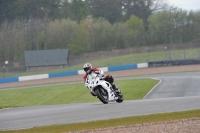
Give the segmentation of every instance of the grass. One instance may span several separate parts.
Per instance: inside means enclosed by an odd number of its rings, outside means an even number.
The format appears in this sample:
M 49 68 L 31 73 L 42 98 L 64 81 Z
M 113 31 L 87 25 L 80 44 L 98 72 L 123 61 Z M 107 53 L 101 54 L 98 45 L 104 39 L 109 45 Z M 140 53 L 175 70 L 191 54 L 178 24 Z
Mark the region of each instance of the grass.
M 78 103 L 95 102 L 100 101 L 96 98 L 91 96 L 88 89 L 82 84 L 66 84 L 68 85 L 53 86 L 24 89 L 5 90 L 1 90 L 0 93 L 0 108 L 19 107 L 33 106 L 46 105 L 65 104 L 74 103 Z M 120 88 L 123 93 L 126 100 L 130 100 L 141 99 L 147 94 L 154 85 L 158 83 L 158 80 L 148 79 L 137 79 L 133 80 L 126 80 L 116 81 L 116 85 Z
M 91 61 L 88 61 L 95 67 L 103 67 L 120 65 L 131 64 L 141 63 L 150 61 L 154 61 L 169 60 L 168 53 L 163 51 L 164 52 L 152 52 L 148 53 L 132 54 L 122 56 L 118 56 L 104 59 L 99 59 Z M 61 72 L 63 72 L 77 70 L 81 70 L 83 66 L 83 64 L 77 64 L 79 65 L 70 66 L 72 67 L 58 68 L 53 70 L 49 70 L 33 72 L 14 72 L 16 73 L 8 72 L 6 73 L 6 77 L 14 77 L 30 75 L 43 74 Z M 175 50 L 171 51 L 171 53 L 174 59 L 195 59 L 200 58 L 200 56 L 199 49 L 189 49 L 187 50 Z M 2 72 L 0 72 L 0 77 L 4 77 L 4 73 Z
M 151 115 L 137 116 L 122 118 L 113 119 L 107 120 L 94 121 L 90 122 L 82 123 L 69 124 L 57 125 L 41 127 L 37 127 L 29 129 L 20 130 L 6 131 L 0 131 L 0 133 L 66 133 L 74 131 L 78 131 L 87 130 L 104 128 L 122 126 L 126 126 L 138 124 L 150 123 L 154 123 L 168 121 L 176 120 L 185 119 L 196 117 L 200 118 L 200 110 L 192 110 L 194 111 L 175 112 L 171 113 L 153 114 Z
M 100 101 L 90 95 L 88 90 L 85 88 L 83 84 L 70 84 L 64 85 L 47 87 L 31 88 L 27 89 L 5 90 L 0 90 L 0 108 L 10 107 L 29 106 L 41 105 L 62 104 L 72 103 L 93 102 Z M 96 129 L 112 127 L 133 125 L 136 124 L 151 123 L 175 120 L 184 119 L 195 117 L 200 118 L 200 110 L 192 110 L 194 111 L 189 111 L 169 113 L 156 114 L 140 116 L 136 116 L 130 117 L 96 121 L 81 123 L 68 124 L 38 127 L 27 129 L 18 130 L 4 131 L 0 131 L 0 133 L 66 133 L 74 131 L 78 131 Z M 136 79 L 132 80 L 127 80 L 115 81 L 122 91 L 126 100 L 142 99 L 153 86 L 158 83 L 158 80 L 148 79 Z

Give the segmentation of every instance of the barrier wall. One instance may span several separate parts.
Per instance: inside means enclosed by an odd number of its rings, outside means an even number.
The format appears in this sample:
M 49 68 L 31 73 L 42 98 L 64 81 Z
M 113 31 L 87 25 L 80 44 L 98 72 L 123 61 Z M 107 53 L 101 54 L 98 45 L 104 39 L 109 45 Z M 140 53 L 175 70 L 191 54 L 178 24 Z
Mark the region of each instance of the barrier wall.
M 19 78 L 17 77 L 15 78 L 6 78 L 0 79 L 0 84 L 3 83 L 17 82 L 19 82 Z
M 56 73 L 45 74 L 35 75 L 25 76 L 10 78 L 4 78 L 0 79 L 0 84 L 5 83 L 16 82 L 32 80 L 37 80 L 41 79 L 54 78 L 58 77 L 69 76 L 85 74 L 86 73 L 82 70 L 77 70 L 75 71 L 62 72 Z M 139 64 L 132 64 L 117 66 L 112 66 L 100 68 L 102 70 L 105 72 L 115 71 L 126 70 L 131 69 L 144 68 L 148 67 L 148 63 L 141 63 Z

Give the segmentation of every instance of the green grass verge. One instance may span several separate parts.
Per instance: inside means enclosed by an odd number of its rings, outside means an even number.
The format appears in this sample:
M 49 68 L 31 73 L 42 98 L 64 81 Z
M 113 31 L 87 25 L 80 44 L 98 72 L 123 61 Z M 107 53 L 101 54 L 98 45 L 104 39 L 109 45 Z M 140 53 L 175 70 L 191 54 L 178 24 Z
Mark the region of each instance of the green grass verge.
M 68 124 L 49 126 L 32 128 L 30 129 L 19 130 L 7 131 L 0 131 L 0 133 L 66 133 L 74 131 L 78 131 L 87 130 L 104 128 L 121 126 L 125 126 L 137 124 L 150 123 L 154 123 L 168 121 L 183 119 L 186 119 L 196 117 L 200 118 L 200 110 L 192 110 L 194 111 L 175 112 L 171 113 L 153 114 L 151 115 L 137 116 L 122 118 L 121 118 L 106 120 L 95 121 L 83 123 Z
M 168 54 L 163 51 L 161 52 L 152 52 L 148 53 L 132 54 L 122 56 L 118 56 L 110 58 L 93 60 L 94 61 L 88 61 L 95 67 L 103 67 L 121 65 L 132 64 L 143 63 L 149 61 L 156 61 L 167 60 L 169 59 Z M 14 77 L 30 75 L 43 74 L 61 72 L 63 72 L 75 70 L 80 70 L 82 69 L 84 64 L 78 64 L 80 65 L 75 65 L 70 67 L 62 68 L 57 67 L 59 69 L 41 71 L 33 72 L 17 72 L 13 73 L 8 71 L 6 74 L 6 77 Z M 200 56 L 199 49 L 189 49 L 187 50 L 177 50 L 171 51 L 171 53 L 174 59 L 195 59 L 200 58 Z M 0 72 L 0 77 L 4 77 L 4 73 L 2 72 Z
M 85 87 L 83 83 L 79 84 L 71 84 L 56 86 L 41 87 L 35 88 L 24 89 L 4 90 L 0 90 L 0 108 L 17 107 L 35 106 L 44 105 L 66 104 L 73 103 L 78 103 L 95 102 L 100 101 L 95 97 L 91 96 L 88 89 Z M 148 79 L 136 79 L 132 80 L 124 80 L 116 81 L 116 85 L 120 88 L 124 95 L 126 101 L 127 100 L 142 99 L 150 90 L 154 85 L 158 83 L 158 80 Z

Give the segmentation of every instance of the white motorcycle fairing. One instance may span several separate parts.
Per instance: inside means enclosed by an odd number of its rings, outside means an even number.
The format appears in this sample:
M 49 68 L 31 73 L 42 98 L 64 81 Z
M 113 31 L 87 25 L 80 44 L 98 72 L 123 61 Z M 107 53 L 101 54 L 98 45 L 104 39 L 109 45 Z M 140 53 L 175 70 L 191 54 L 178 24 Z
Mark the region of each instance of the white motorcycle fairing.
M 119 98 L 117 97 L 116 97 L 114 93 L 111 88 L 112 88 L 111 84 L 108 82 L 104 80 L 101 80 L 99 76 L 98 75 L 98 74 L 93 73 L 88 76 L 88 80 L 89 82 L 88 87 L 94 92 L 95 89 L 97 89 L 96 87 L 100 86 L 107 91 L 108 95 L 108 102 L 114 101 Z

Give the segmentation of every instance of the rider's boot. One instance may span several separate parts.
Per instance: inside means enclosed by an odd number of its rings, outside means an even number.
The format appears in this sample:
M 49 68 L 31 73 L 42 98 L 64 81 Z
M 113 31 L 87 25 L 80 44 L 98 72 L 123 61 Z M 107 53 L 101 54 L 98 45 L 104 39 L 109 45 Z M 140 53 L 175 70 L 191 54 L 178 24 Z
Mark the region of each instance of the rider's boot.
M 114 89 L 115 93 L 119 94 L 120 92 L 119 88 L 113 83 L 111 84 L 113 89 Z

